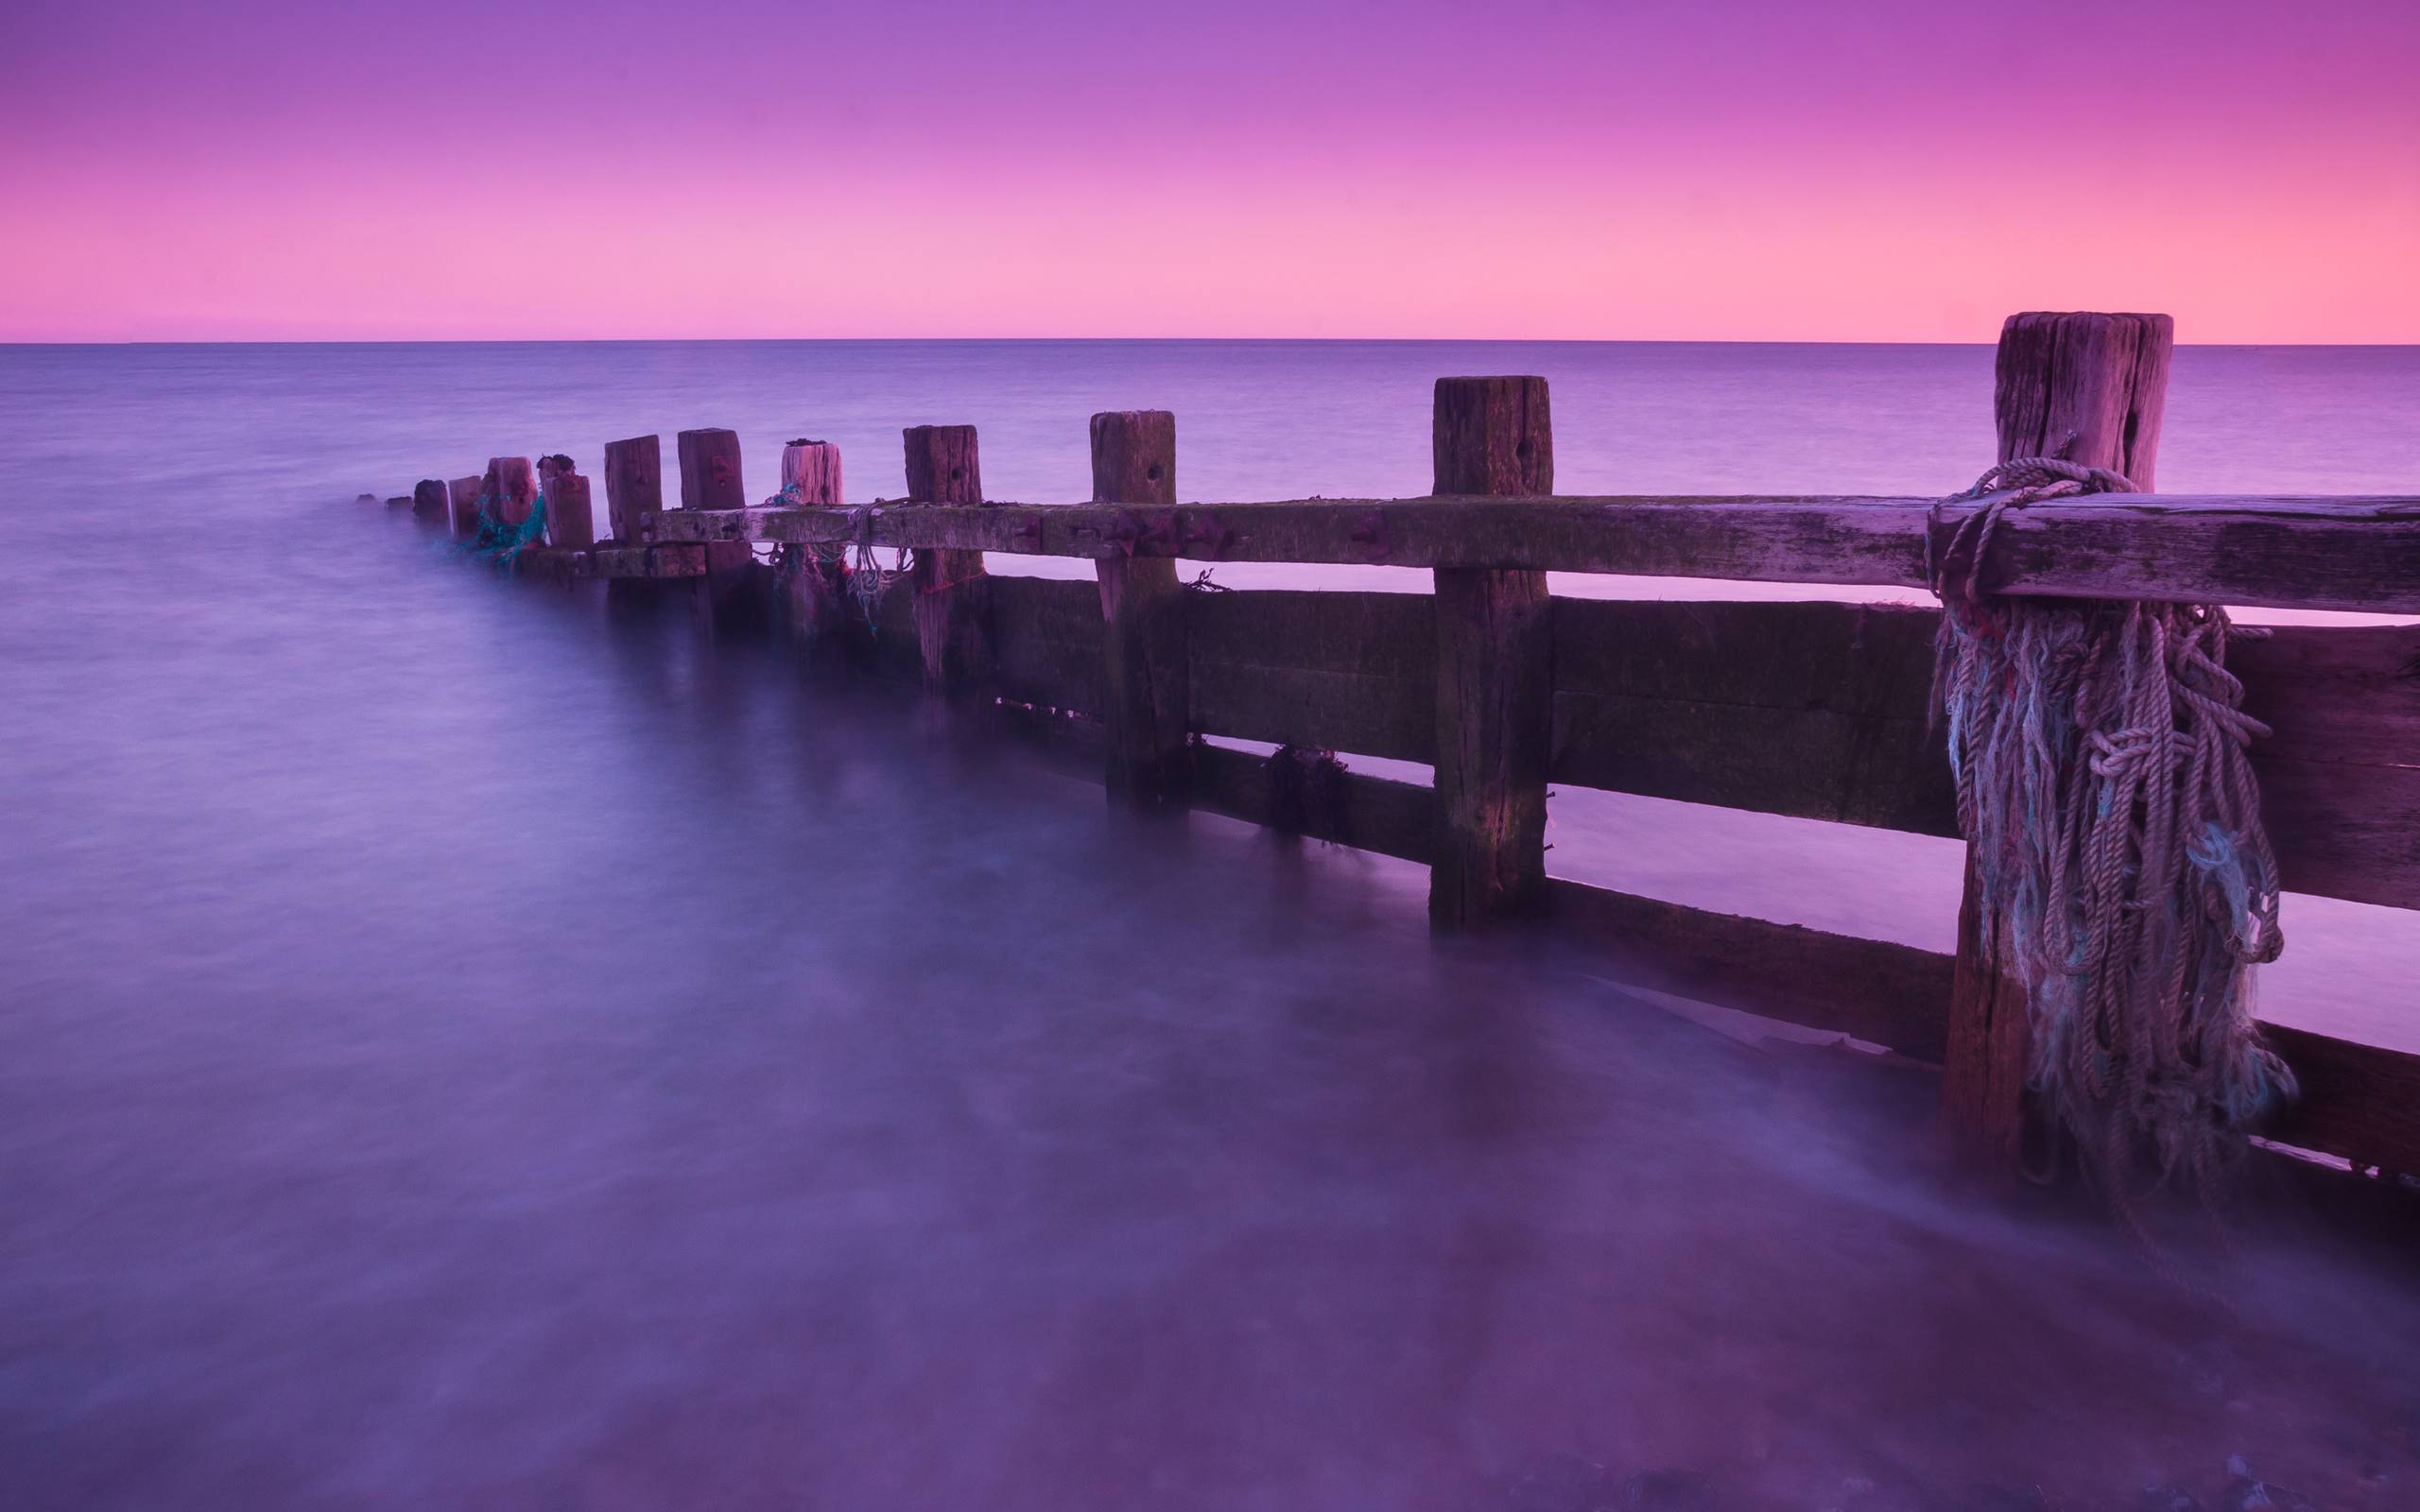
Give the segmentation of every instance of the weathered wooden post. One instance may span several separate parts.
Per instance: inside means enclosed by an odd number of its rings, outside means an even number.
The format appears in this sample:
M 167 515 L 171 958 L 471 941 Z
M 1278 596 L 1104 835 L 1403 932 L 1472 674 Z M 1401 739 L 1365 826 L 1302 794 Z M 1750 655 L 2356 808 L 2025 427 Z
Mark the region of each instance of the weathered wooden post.
M 735 433 L 727 429 L 704 428 L 679 432 L 677 441 L 681 487 L 681 508 L 695 510 L 727 510 L 744 508 L 748 504 L 741 469 L 740 446 Z
M 449 514 L 446 485 L 442 480 L 425 479 L 416 483 L 412 502 L 412 511 L 415 521 L 424 525 L 441 525 L 446 524 Z
M 2173 339 L 2173 320 L 2165 315 L 2023 313 L 2006 319 L 1996 351 L 1995 401 L 1999 461 L 2045 455 L 2121 472 L 2146 491 L 2151 490 Z M 1971 850 L 1962 902 L 1941 1103 L 1941 1123 L 1955 1151 L 1981 1165 L 2014 1170 L 2021 1161 L 2031 1048 L 2026 990 L 1982 950 L 1980 892 Z
M 545 526 L 547 543 L 552 546 L 584 550 L 595 545 L 593 505 L 590 480 L 579 473 L 564 471 L 552 472 L 544 489 L 547 505 Z
M 475 539 L 478 533 L 482 478 L 476 475 L 455 478 L 447 484 L 452 536 L 458 540 Z
M 1181 800 L 1185 793 L 1188 763 L 1188 663 L 1182 593 L 1173 558 L 1116 556 L 1097 559 L 1096 570 L 1105 625 L 1107 784 L 1111 796 L 1146 808 Z M 1155 411 L 1100 412 L 1090 417 L 1093 502 L 1172 508 L 1175 502 L 1174 471 L 1175 429 L 1172 412 Z
M 801 506 L 838 507 L 841 502 L 841 454 L 837 444 L 817 440 L 800 439 L 786 443 L 782 462 L 782 490 L 791 503 Z
M 917 549 L 909 583 L 926 688 L 954 696 L 969 693 L 991 670 L 988 627 L 988 596 L 982 552 L 977 550 Z M 903 431 L 907 492 L 908 505 L 980 506 L 983 502 L 977 429 L 971 425 L 923 425 Z
M 531 459 L 525 457 L 492 457 L 481 485 L 492 517 L 503 526 L 517 528 L 528 520 L 538 494 L 538 484 Z
M 648 435 L 606 443 L 604 467 L 612 540 L 623 545 L 636 545 L 647 541 L 646 520 L 663 509 L 663 498 L 659 437 Z
M 810 547 L 798 545 L 786 548 L 791 555 L 786 597 L 791 632 L 802 637 L 814 638 L 830 635 L 844 624 L 842 606 L 845 571 L 840 565 L 819 562 Z M 785 504 L 800 507 L 838 507 L 842 501 L 841 454 L 836 443 L 798 438 L 786 444 L 782 461 L 782 490 Z
M 1438 656 L 1436 788 L 1441 828 L 1431 872 L 1431 926 L 1457 931 L 1534 912 L 1545 897 L 1544 840 L 1552 685 L 1550 611 L 1546 575 L 1540 571 L 1440 568 L 1434 571 Z M 1518 498 L 1553 492 L 1551 428 L 1547 380 L 1536 376 L 1440 378 L 1435 387 L 1433 434 L 1434 494 Z
M 700 428 L 678 433 L 677 447 L 681 479 L 681 507 L 691 510 L 737 510 L 749 507 L 741 468 L 740 443 L 735 431 L 717 428 Z M 707 571 L 703 585 L 707 611 L 715 627 L 731 630 L 749 617 L 750 590 L 754 565 L 750 545 L 745 541 L 713 541 L 703 546 Z

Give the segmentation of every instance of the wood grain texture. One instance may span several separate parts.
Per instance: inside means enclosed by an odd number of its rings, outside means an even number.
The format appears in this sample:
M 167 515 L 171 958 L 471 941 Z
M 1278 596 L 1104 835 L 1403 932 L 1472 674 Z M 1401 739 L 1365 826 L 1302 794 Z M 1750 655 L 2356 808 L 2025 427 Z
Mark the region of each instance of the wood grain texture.
M 1434 388 L 1432 437 L 1434 494 L 1493 497 L 1532 497 L 1553 493 L 1553 453 L 1548 386 L 1542 376 L 1440 377 Z
M 1205 733 L 1432 764 L 1436 753 L 1437 642 L 1434 603 L 1427 595 L 1372 593 L 1245 591 L 1186 594 L 1191 726 Z
M 444 525 L 450 519 L 447 485 L 442 479 L 424 479 L 415 484 L 411 507 L 414 520 L 424 525 Z
M 496 457 L 490 460 L 480 490 L 488 511 L 500 524 L 516 528 L 528 520 L 538 495 L 538 480 L 530 457 Z
M 604 449 L 609 524 L 613 541 L 625 544 L 637 544 L 649 539 L 648 524 L 664 510 L 659 437 L 650 435 L 608 442 Z
M 677 435 L 681 507 L 685 510 L 726 510 L 745 508 L 750 503 L 745 488 L 739 439 L 734 431 L 717 428 L 683 430 Z
M 802 506 L 838 507 L 843 501 L 840 448 L 832 442 L 800 439 L 786 443 L 781 463 L 781 490 Z
M 1876 606 L 1770 603 L 1665 603 L 1555 600 L 1555 713 L 1549 774 L 1554 781 L 1692 802 L 1936 833 L 1954 833 L 1954 806 L 1944 742 L 1927 728 L 1934 611 Z
M 449 480 L 447 487 L 448 508 L 452 537 L 459 540 L 470 540 L 477 535 L 483 478 L 471 475 Z
M 594 544 L 594 520 L 590 482 L 585 476 L 573 472 L 556 472 L 548 485 L 545 528 L 548 545 L 581 550 Z
M 992 660 L 988 624 L 989 594 L 981 549 L 964 549 L 938 542 L 917 548 L 914 572 L 908 585 L 926 688 L 952 696 L 969 696 L 991 675 Z M 982 507 L 978 437 L 973 425 L 923 425 L 903 430 L 903 450 L 908 507 L 898 513 L 941 512 L 937 507 Z
M 1182 799 L 1189 767 L 1186 628 L 1183 591 L 1173 559 L 1118 554 L 1095 562 L 1098 602 L 1104 625 L 1104 720 L 1108 791 L 1112 797 L 1140 807 L 1157 807 Z M 1167 411 L 1097 412 L 1089 421 L 1094 503 L 1165 508 L 1175 502 L 1175 423 Z
M 1556 599 L 1554 781 L 1687 801 L 1942 835 L 1957 834 L 1944 738 L 1927 720 L 1934 610 L 1818 604 L 1608 602 Z M 2253 752 L 2282 873 L 2290 889 L 2396 907 L 2420 907 L 2420 627 L 2291 627 L 2234 644 L 2229 662 L 2246 682 L 2246 708 L 2276 728 Z
M 2119 472 L 2148 493 L 2155 487 L 2155 462 L 2174 337 L 2172 318 L 2167 315 L 2028 312 L 2007 318 L 1996 351 L 1995 404 L 2000 461 L 2026 456 L 2054 456 Z
M 871 524 L 877 543 L 1097 558 L 1113 552 L 1203 560 L 1493 567 L 1745 580 L 1924 587 L 1929 500 L 1902 497 L 1572 497 L 1539 500 L 1312 500 L 1183 506 L 1155 518 L 1147 535 L 1120 541 L 1125 512 L 1081 504 L 877 511 Z M 2048 504 L 2014 513 L 1998 528 L 1983 575 L 1990 586 L 2038 594 L 2420 613 L 2420 495 L 2342 498 L 2250 495 L 2110 496 Z M 850 541 L 852 514 L 838 510 L 759 510 L 666 519 L 664 540 Z M 1970 507 L 1945 508 L 1939 529 L 1951 530 Z
M 1543 905 L 1547 774 L 1551 720 L 1553 636 L 1546 574 L 1529 569 L 1439 567 L 1434 572 L 1437 667 L 1435 775 L 1440 830 L 1431 869 L 1429 911 L 1432 926 L 1446 930 L 1471 929 L 1534 913 Z M 1436 491 L 1517 496 L 1551 491 L 1552 448 L 1546 381 L 1537 377 L 1443 378 L 1436 385 L 1432 428 Z
M 994 637 L 993 692 L 1002 698 L 1050 710 L 1074 711 L 1098 718 L 1106 703 L 1105 627 L 1097 585 L 1080 581 L 998 576 L 988 579 Z

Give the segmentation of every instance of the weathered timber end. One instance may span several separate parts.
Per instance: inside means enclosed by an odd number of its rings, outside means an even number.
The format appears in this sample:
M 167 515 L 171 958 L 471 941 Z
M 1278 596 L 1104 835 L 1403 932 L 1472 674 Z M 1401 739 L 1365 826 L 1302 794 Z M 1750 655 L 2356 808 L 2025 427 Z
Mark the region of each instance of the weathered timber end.
M 917 571 L 880 601 L 872 641 L 855 606 L 817 621 L 797 607 L 841 604 L 839 568 L 810 591 L 799 553 L 786 561 L 793 630 L 854 644 L 859 662 L 987 712 L 1135 806 L 1197 808 L 1429 866 L 1435 925 L 1456 931 L 1537 913 L 1556 936 L 1618 954 L 1642 979 L 1944 1065 L 1942 1121 L 1955 1145 L 2004 1166 L 2018 1147 L 2028 1062 L 2022 1005 L 1966 928 L 1950 954 L 1629 896 L 1547 874 L 1544 832 L 1547 782 L 1944 836 L 1958 833 L 1943 739 L 1929 720 L 1934 610 L 1849 603 L 1612 601 L 1547 596 L 1547 571 L 1875 586 L 1927 587 L 1928 551 L 1974 507 L 1924 498 L 1776 496 L 1705 498 L 1555 495 L 1546 381 L 1517 377 L 1441 381 L 1432 412 L 1433 493 L 1415 499 L 1177 503 L 1173 415 L 1133 410 L 1093 417 L 1091 497 L 1061 505 L 985 502 L 973 426 L 917 426 L 904 431 L 907 501 L 844 506 L 838 447 L 801 440 L 784 450 L 779 504 L 748 503 L 732 432 L 683 433 L 682 508 L 665 509 L 654 437 L 609 443 L 604 466 L 613 541 L 522 552 L 522 575 L 648 591 L 647 579 L 701 577 L 752 543 L 909 549 Z M 2010 593 L 2420 614 L 2420 494 L 2372 498 L 2107 495 L 2040 505 L 2004 518 L 1982 565 L 1985 583 Z M 2252 757 L 2282 876 L 2290 889 L 2400 908 L 2420 907 L 2420 626 L 2287 627 L 2230 649 L 2249 712 L 2273 729 Z M 2026 314 L 2007 322 L 1995 372 L 2000 455 L 2062 455 L 2153 481 L 2172 330 L 2166 317 Z M 2363 1166 L 2420 1174 L 2420 1057 L 2272 1024 L 2264 1029 L 2306 1091 L 2273 1136 Z M 1391 564 L 1436 572 L 1433 593 L 1186 591 L 1178 561 Z M 1433 783 L 1322 766 L 1322 801 L 1306 811 L 1283 764 L 1212 740 L 1426 763 Z M 1088 559 L 1094 582 L 987 575 L 984 553 Z M 416 490 L 415 513 L 475 517 L 480 478 Z

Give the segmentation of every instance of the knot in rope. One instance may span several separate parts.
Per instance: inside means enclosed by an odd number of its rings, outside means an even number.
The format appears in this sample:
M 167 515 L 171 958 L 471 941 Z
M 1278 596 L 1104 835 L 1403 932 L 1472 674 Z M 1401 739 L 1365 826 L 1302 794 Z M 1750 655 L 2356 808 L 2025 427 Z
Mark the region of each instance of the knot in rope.
M 1935 502 L 1928 514 L 1927 535 L 1927 577 L 1931 591 L 1946 604 L 1953 594 L 1971 603 L 1984 596 L 1980 576 L 1993 537 L 2005 514 L 2046 500 L 2102 492 L 2141 492 L 2131 479 L 2112 470 L 2083 465 L 2056 457 L 2037 456 L 2007 460 L 1986 471 L 1971 488 Z M 1983 506 L 1960 522 L 1945 544 L 1939 544 L 1942 517 L 1946 506 L 1980 500 Z

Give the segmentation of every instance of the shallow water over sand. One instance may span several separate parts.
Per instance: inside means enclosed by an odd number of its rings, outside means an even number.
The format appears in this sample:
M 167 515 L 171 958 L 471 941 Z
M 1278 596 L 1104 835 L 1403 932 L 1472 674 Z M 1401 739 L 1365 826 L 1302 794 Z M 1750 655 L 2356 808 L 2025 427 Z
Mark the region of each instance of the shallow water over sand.
M 0 353 L 8 548 L 0 557 L 0 1481 L 8 1506 L 1554 1507 L 1637 1492 L 1644 1506 L 1982 1508 L 2036 1485 L 2081 1506 L 2128 1507 L 2154 1481 L 2221 1492 L 2227 1455 L 2328 1507 L 2395 1507 L 2418 1483 L 2420 1299 L 2380 1264 L 2257 1228 L 2205 1275 L 2225 1307 L 2159 1279 L 2093 1223 L 1979 1209 L 1936 1188 L 1922 1151 L 1927 1083 L 1840 1053 L 1760 1054 L 1652 1010 L 1596 964 L 1429 945 L 1415 869 L 1205 820 L 1136 828 L 1105 813 L 1098 794 L 873 695 L 814 684 L 775 657 L 700 650 L 676 626 L 608 624 L 593 599 L 497 585 L 351 495 L 518 454 L 710 421 L 740 427 L 753 460 L 801 430 L 843 440 L 856 498 L 896 490 L 889 434 L 909 420 L 977 420 L 993 494 L 1073 497 L 1089 408 L 1160 402 L 1179 410 L 1186 495 L 1418 490 L 1428 379 L 1446 370 L 1545 369 L 1554 378 L 1565 488 L 1931 487 L 1962 483 L 1987 441 L 1988 353 L 1962 349 L 247 349 Z M 2168 483 L 2357 490 L 2420 476 L 2408 434 L 2319 476 L 2301 443 L 2200 476 L 2188 404 L 2215 354 L 2180 357 Z M 1725 852 L 1632 809 L 1604 849 L 1720 890 Z M 1838 850 L 1804 866 L 1854 879 L 1808 906 L 1909 913 L 1898 864 Z M 2411 357 L 2355 355 L 2326 384 L 2412 413 Z M 1745 415 L 1798 426 L 1796 450 L 1724 451 Z

